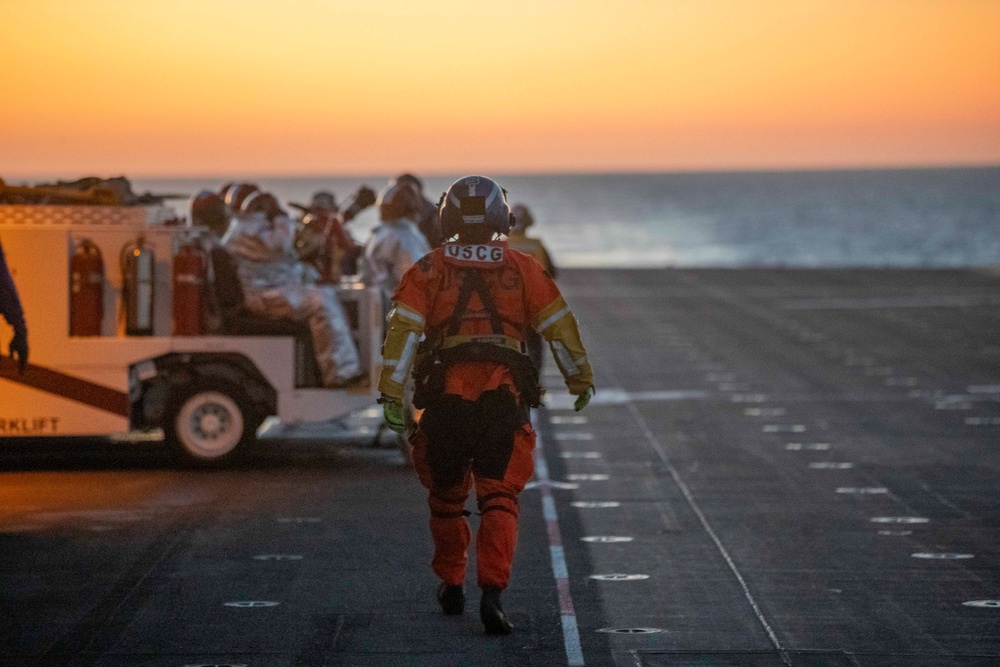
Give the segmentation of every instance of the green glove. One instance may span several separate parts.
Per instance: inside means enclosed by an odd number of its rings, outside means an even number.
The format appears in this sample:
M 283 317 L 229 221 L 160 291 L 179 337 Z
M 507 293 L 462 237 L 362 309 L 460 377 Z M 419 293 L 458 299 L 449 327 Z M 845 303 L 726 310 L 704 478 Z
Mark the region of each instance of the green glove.
M 589 403 L 591 399 L 595 394 L 595 390 L 593 386 L 587 388 L 584 392 L 578 395 L 574 405 L 574 411 L 582 411 Z
M 386 426 L 393 431 L 400 434 L 404 432 L 406 427 L 404 417 L 403 406 L 398 400 L 383 396 L 382 400 L 384 419 Z

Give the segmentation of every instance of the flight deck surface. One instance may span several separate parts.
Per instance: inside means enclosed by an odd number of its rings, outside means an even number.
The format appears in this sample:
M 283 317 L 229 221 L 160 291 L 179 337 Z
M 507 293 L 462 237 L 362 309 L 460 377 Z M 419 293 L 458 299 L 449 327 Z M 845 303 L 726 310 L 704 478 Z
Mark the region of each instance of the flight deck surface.
M 536 478 L 521 497 L 521 530 L 514 576 L 503 602 L 517 628 L 509 638 L 483 636 L 472 570 L 465 617 L 443 617 L 435 602 L 424 491 L 393 448 L 341 449 L 320 442 L 270 444 L 230 470 L 175 469 L 157 448 L 66 442 L 41 452 L 5 442 L 0 458 L 0 664 L 77 666 L 505 665 L 969 667 L 1000 664 L 1000 275 L 987 271 L 907 270 L 571 270 L 558 281 L 580 321 L 599 389 L 588 409 L 575 414 L 550 358 L 543 375 L 550 397 L 534 417 L 541 435 Z

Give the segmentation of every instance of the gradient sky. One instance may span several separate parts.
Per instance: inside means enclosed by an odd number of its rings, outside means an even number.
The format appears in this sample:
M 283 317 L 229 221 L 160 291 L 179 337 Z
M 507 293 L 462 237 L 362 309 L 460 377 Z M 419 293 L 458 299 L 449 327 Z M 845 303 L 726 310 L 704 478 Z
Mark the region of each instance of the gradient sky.
M 0 0 L 0 176 L 317 174 L 324 173 L 676 170 L 1000 163 L 1000 2 L 985 0 L 509 0 L 469 3 L 428 0 L 284 1 L 157 0 Z

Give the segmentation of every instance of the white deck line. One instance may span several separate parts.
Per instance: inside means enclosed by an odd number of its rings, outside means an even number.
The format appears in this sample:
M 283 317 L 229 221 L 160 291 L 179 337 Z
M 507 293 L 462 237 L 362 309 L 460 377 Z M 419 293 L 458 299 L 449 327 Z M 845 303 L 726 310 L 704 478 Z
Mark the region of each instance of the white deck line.
M 547 527 L 552 568 L 557 590 L 567 662 L 570 667 L 579 667 L 585 664 L 574 605 L 571 596 L 562 536 L 555 503 L 551 490 L 549 474 L 544 452 L 543 439 L 538 429 L 536 415 L 532 414 L 532 424 L 536 431 L 536 446 L 534 454 L 535 464 L 535 476 L 539 483 L 538 487 L 541 493 L 543 514 Z
M 647 440 L 662 461 L 690 507 L 734 575 L 745 597 L 772 644 L 778 652 L 783 664 L 790 667 L 791 663 L 786 650 L 780 642 L 732 558 L 694 498 L 692 493 L 671 462 L 662 445 L 653 433 L 633 401 L 627 401 L 626 406 Z

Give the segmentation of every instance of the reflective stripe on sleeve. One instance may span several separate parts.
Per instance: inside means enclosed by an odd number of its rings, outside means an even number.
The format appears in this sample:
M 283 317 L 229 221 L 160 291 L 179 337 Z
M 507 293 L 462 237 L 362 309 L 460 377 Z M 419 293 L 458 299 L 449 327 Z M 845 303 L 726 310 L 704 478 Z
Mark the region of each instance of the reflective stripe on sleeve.
M 569 377 L 573 377 L 580 374 L 580 370 L 570 354 L 563 344 L 558 341 L 552 341 L 551 346 L 564 373 Z
M 414 332 L 409 332 L 402 352 L 398 363 L 390 379 L 396 383 L 403 384 L 416 350 L 418 342 L 418 335 Z
M 416 323 L 422 327 L 425 322 L 425 318 L 418 313 L 415 312 L 398 304 L 394 308 L 396 314 L 412 321 Z
M 535 329 L 539 332 L 543 332 L 550 326 L 566 315 L 570 313 L 570 307 L 566 306 L 540 323 Z

